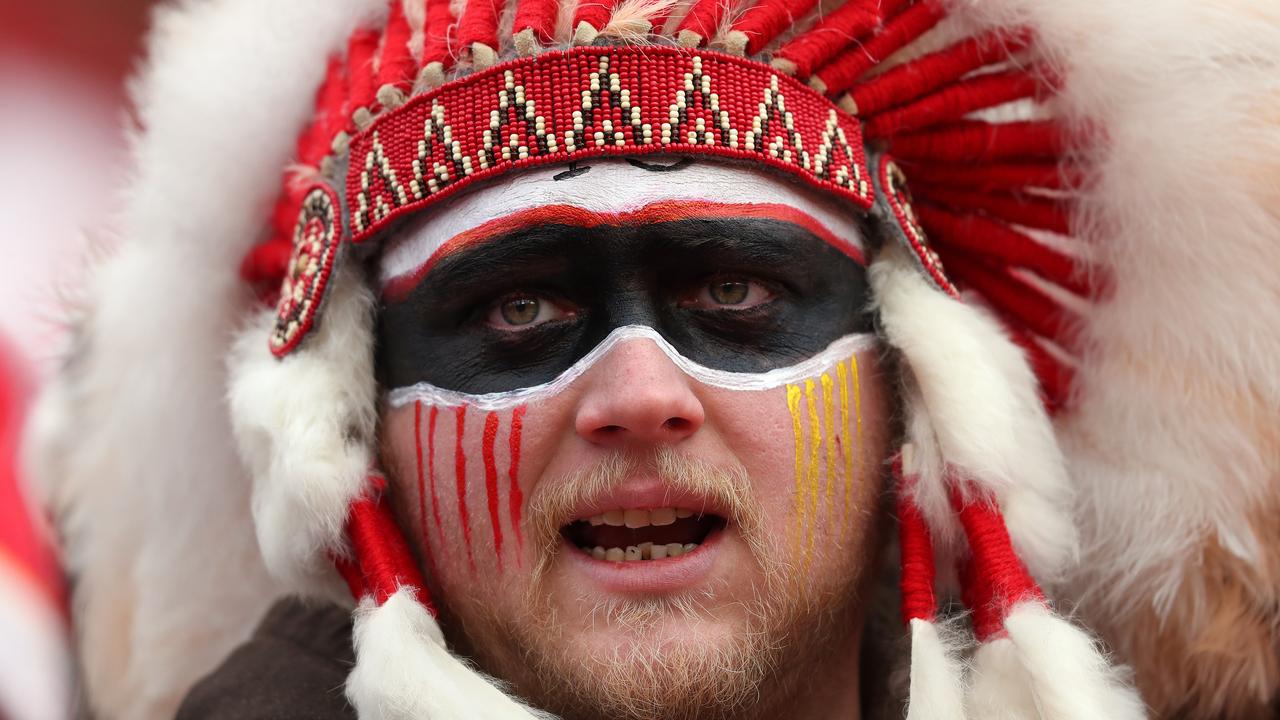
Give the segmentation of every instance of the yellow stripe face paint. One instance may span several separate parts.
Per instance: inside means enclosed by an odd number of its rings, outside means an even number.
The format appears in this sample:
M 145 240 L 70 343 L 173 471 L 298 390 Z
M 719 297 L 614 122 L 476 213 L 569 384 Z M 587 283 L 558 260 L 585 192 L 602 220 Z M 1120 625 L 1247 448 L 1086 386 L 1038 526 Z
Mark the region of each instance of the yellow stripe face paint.
M 848 371 L 842 362 L 837 368 L 840 387 L 840 402 L 841 428 L 844 438 L 842 446 L 844 465 L 844 496 L 843 519 L 847 524 L 852 512 L 853 490 L 853 446 L 848 436 L 850 424 Z
M 791 536 L 793 551 L 799 551 L 803 534 L 804 518 L 807 506 L 805 499 L 804 434 L 800 412 L 801 390 L 799 386 L 790 384 L 787 387 L 787 404 L 792 420 L 795 448 L 795 482 L 793 506 L 793 515 Z
M 829 373 L 823 373 L 820 379 L 823 392 L 824 421 L 828 431 L 828 436 L 825 443 L 826 457 L 826 482 L 825 495 L 826 511 L 829 517 L 834 512 L 833 499 L 836 469 L 835 462 L 836 443 L 840 435 L 834 423 L 834 383 Z
M 817 409 L 815 384 L 812 379 L 806 379 L 805 384 L 805 393 L 810 423 L 810 453 L 807 477 L 808 485 L 809 514 L 807 519 L 805 563 L 807 569 L 814 544 L 814 526 L 818 510 L 819 452 L 822 442 L 822 424 Z

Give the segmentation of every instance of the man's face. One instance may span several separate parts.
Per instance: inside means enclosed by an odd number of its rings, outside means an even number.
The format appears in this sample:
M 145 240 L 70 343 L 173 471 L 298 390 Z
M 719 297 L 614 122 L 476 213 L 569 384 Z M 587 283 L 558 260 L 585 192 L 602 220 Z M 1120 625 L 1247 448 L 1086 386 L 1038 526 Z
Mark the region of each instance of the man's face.
M 741 717 L 803 714 L 799 694 L 832 706 L 857 700 L 857 656 L 867 579 L 875 570 L 878 508 L 889 411 L 869 321 L 862 238 L 850 211 L 759 172 L 710 164 L 605 160 L 521 176 L 455 200 L 401 234 L 383 254 L 378 350 L 381 379 L 389 393 L 383 428 L 383 462 L 394 481 L 403 525 L 418 548 L 453 643 L 534 703 L 570 717 Z

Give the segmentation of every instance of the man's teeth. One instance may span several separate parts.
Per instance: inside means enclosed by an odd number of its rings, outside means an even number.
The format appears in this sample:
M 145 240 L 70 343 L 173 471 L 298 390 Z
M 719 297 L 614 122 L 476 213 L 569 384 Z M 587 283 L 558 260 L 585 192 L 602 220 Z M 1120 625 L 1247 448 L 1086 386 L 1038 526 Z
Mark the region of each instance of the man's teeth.
M 615 562 L 627 562 L 645 560 L 654 560 L 670 558 L 675 558 L 693 551 L 699 547 L 699 543 L 681 543 L 655 544 L 648 541 L 639 545 L 628 546 L 624 548 L 606 548 L 599 546 L 581 549 L 591 555 L 594 559 Z
M 695 516 L 695 511 L 681 508 L 658 508 L 656 509 L 624 509 L 611 510 L 588 518 L 590 525 L 595 526 L 604 525 L 615 526 L 625 526 L 632 529 L 653 526 L 664 526 L 673 524 L 676 520 Z

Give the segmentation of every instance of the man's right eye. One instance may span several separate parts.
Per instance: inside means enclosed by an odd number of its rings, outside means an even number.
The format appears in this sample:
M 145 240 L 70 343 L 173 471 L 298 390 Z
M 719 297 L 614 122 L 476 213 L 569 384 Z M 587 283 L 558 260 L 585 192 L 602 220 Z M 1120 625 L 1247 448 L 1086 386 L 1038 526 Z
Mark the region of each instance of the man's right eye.
M 522 331 L 548 322 L 570 318 L 576 315 L 575 311 L 543 296 L 525 293 L 520 293 L 506 296 L 496 302 L 487 314 L 487 323 L 493 328 L 505 331 Z

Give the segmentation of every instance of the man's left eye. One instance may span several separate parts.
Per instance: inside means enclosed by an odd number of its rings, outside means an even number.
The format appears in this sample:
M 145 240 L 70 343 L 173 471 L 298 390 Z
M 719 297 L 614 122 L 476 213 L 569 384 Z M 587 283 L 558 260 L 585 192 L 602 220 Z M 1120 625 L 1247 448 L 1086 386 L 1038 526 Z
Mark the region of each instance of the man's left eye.
M 490 326 L 503 331 L 520 331 L 552 321 L 571 317 L 574 313 L 545 297 L 533 294 L 513 294 L 500 299 L 490 310 L 486 319 Z
M 681 306 L 708 309 L 747 309 L 767 303 L 775 297 L 774 293 L 758 281 L 747 278 L 717 276 L 710 279 L 681 301 Z

